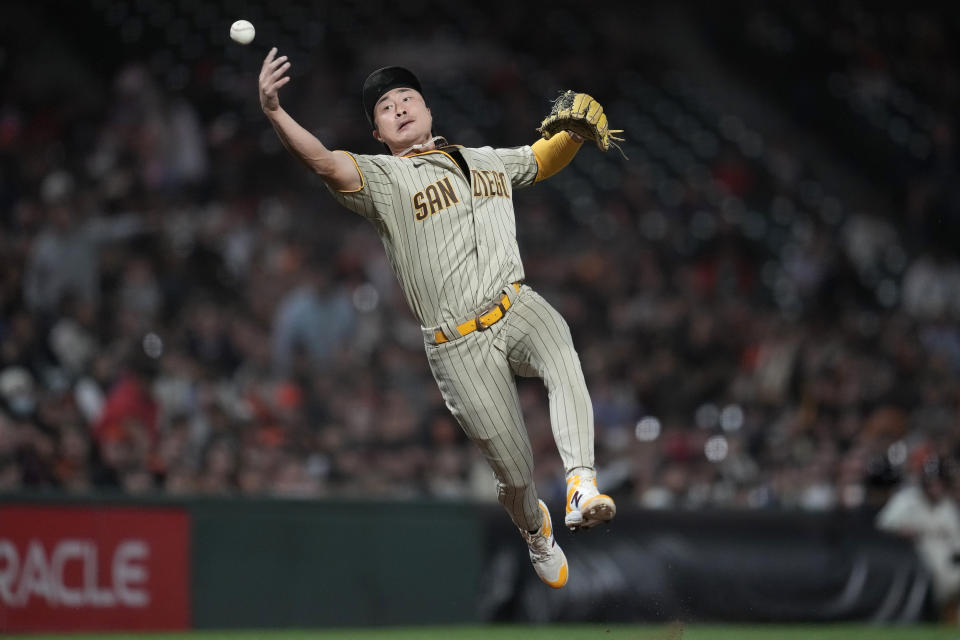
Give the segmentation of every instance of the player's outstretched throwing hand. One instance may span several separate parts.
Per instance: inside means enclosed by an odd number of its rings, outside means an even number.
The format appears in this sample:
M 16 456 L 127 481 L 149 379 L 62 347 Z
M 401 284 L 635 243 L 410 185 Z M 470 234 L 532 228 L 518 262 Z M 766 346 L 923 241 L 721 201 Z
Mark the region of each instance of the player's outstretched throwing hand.
M 264 111 L 276 111 L 279 107 L 278 90 L 290 81 L 290 77 L 285 75 L 291 65 L 286 56 L 276 57 L 278 49 L 274 46 L 268 53 L 264 60 L 259 77 L 259 94 L 261 106 Z

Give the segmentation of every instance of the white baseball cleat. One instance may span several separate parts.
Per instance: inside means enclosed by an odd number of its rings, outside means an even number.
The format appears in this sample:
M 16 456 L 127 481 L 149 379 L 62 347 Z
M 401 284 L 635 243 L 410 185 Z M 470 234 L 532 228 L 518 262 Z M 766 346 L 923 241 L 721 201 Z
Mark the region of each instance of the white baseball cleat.
M 552 588 L 561 588 L 566 584 L 568 577 L 568 567 L 566 558 L 561 548 L 556 542 L 553 534 L 552 523 L 548 510 L 544 502 L 540 499 L 539 507 L 543 515 L 543 519 L 540 529 L 535 533 L 530 533 L 521 529 L 521 533 L 528 544 L 530 559 L 537 574 L 542 581 Z
M 567 482 L 567 498 L 565 524 L 570 530 L 587 529 L 611 520 L 616 515 L 616 507 L 613 499 L 607 495 L 598 493 L 595 478 L 588 480 L 578 475 L 572 475 Z

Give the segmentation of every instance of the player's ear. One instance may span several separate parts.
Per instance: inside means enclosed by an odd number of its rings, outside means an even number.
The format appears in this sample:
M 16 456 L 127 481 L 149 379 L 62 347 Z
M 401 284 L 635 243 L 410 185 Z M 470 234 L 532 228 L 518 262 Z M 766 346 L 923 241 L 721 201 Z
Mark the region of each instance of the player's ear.
M 373 138 L 379 142 L 383 142 L 381 135 L 380 136 L 379 132 L 377 128 L 373 129 L 372 134 Z

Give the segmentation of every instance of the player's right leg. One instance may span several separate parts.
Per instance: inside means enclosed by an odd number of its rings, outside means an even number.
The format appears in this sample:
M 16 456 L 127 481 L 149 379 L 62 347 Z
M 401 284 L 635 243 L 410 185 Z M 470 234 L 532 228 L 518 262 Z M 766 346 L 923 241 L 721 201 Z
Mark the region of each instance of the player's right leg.
M 517 526 L 527 531 L 536 529 L 542 523 L 533 479 L 533 454 L 522 416 L 514 376 L 495 344 L 495 326 L 491 330 L 476 333 L 439 345 L 427 345 L 426 350 L 432 372 L 447 406 L 470 440 L 476 444 L 492 469 L 497 480 L 499 500 Z
M 553 536 L 552 524 L 545 506 L 538 498 L 533 481 L 533 454 L 522 415 L 514 376 L 503 354 L 502 337 L 498 337 L 498 325 L 440 345 L 426 345 L 430 366 L 447 406 L 466 434 L 478 447 L 490 466 L 497 481 L 498 499 L 522 533 L 528 545 L 533 566 L 541 580 L 557 589 L 566 583 L 567 567 L 565 556 Z
M 549 586 L 555 588 L 561 588 L 566 584 L 568 577 L 568 565 L 564 553 L 556 543 L 553 532 L 552 519 L 544 502 L 539 499 L 539 507 L 543 517 L 541 526 L 538 530 L 530 532 L 521 532 L 527 542 L 531 561 L 539 577 Z

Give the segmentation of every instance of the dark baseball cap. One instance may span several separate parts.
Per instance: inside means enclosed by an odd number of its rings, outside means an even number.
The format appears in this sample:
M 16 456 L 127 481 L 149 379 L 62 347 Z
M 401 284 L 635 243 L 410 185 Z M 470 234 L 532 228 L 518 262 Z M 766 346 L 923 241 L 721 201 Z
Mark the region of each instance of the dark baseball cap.
M 371 73 L 364 82 L 362 92 L 362 98 L 364 110 L 372 127 L 374 124 L 373 111 L 377 102 L 384 94 L 393 89 L 400 88 L 410 88 L 414 89 L 422 94 L 421 84 L 415 75 L 407 69 L 399 66 L 392 66 L 379 69 Z

